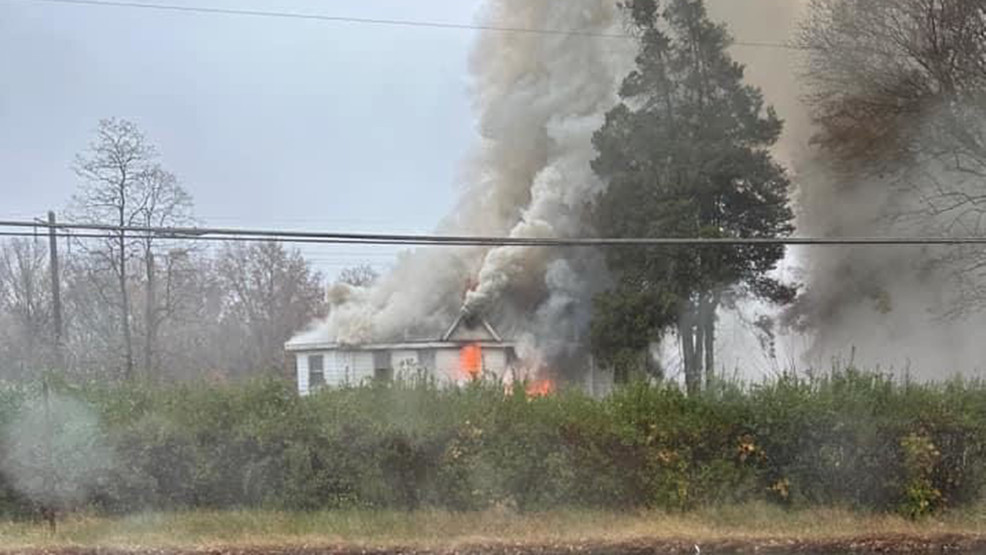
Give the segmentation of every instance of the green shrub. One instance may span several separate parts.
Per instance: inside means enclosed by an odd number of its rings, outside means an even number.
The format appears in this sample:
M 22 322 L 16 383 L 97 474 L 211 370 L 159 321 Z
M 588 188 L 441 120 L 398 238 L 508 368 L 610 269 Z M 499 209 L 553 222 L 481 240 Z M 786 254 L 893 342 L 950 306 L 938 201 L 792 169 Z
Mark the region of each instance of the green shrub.
M 674 385 L 630 384 L 601 401 L 570 391 L 536 399 L 497 383 L 477 383 L 458 389 L 444 389 L 425 381 L 326 390 L 307 398 L 298 397 L 289 383 L 273 380 L 227 385 L 201 383 L 163 386 L 56 383 L 56 394 L 75 398 L 99 416 L 99 443 L 111 446 L 114 463 L 95 476 L 86 492 L 89 505 L 104 512 L 247 507 L 310 510 L 356 507 L 414 509 L 422 506 L 474 511 L 502 505 L 526 512 L 559 506 L 623 509 L 654 508 L 685 510 L 707 505 L 764 499 L 781 505 L 837 505 L 923 516 L 977 501 L 986 478 L 986 387 L 978 382 L 953 381 L 943 384 L 918 384 L 851 370 L 818 377 L 788 376 L 759 385 L 724 384 L 691 398 Z M 0 387 L 0 425 L 8 428 L 38 389 L 36 385 Z M 33 506 L 7 474 L 0 471 L 0 513 L 25 515 Z M 8 443 L 0 440 L 0 461 Z

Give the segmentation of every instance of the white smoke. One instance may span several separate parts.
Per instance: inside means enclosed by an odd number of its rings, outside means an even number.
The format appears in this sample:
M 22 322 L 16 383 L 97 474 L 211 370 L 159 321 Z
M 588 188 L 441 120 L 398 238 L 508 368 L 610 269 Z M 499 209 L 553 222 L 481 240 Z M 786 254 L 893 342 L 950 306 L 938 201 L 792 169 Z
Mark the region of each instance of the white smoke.
M 318 323 L 310 330 L 294 338 L 291 342 L 304 343 L 327 341 L 348 344 L 411 339 L 435 339 L 435 335 L 450 324 L 450 317 L 461 303 L 462 288 L 471 271 L 469 260 L 476 257 L 466 249 L 443 250 L 420 250 L 401 253 L 392 272 L 383 276 L 371 288 L 359 288 L 341 284 L 332 287 L 329 292 L 329 300 L 332 308 L 328 318 Z
M 481 142 L 463 171 L 467 183 L 455 210 L 439 228 L 446 233 L 524 237 L 570 237 L 592 234 L 584 221 L 586 206 L 603 187 L 589 166 L 595 154 L 590 139 L 617 100 L 617 86 L 632 65 L 635 41 L 578 35 L 485 32 L 480 36 L 471 59 L 474 105 L 478 117 Z M 489 250 L 474 248 L 418 250 L 403 254 L 393 271 L 368 290 L 339 286 L 329 293 L 333 306 L 330 317 L 292 342 L 330 341 L 348 343 L 402 339 L 433 338 L 450 324 L 463 306 L 490 318 L 503 334 L 522 341 L 547 357 L 578 341 L 588 323 L 592 296 L 604 283 L 606 275 L 598 253 L 587 250 L 506 247 Z M 490 0 L 481 14 L 484 22 L 504 27 L 577 30 L 592 33 L 622 32 L 622 16 L 614 0 L 544 1 Z M 476 289 L 463 298 L 469 280 L 477 280 Z
M 454 211 L 438 229 L 444 233 L 530 237 L 562 237 L 594 234 L 583 221 L 584 208 L 603 187 L 591 170 L 591 136 L 615 102 L 617 86 L 632 66 L 636 43 L 628 40 L 556 34 L 482 33 L 472 56 L 473 95 L 481 142 L 464 167 L 464 190 Z M 586 332 L 593 294 L 606 284 L 605 266 L 595 251 L 508 247 L 500 248 L 421 249 L 402 255 L 393 271 L 368 290 L 339 287 L 332 291 L 332 316 L 294 341 L 336 341 L 345 343 L 437 337 L 464 306 L 489 317 L 504 335 L 520 341 L 528 357 L 551 357 L 563 354 Z M 830 359 L 856 354 L 858 364 L 940 372 L 944 363 L 952 370 L 976 365 L 977 348 L 969 333 L 979 328 L 968 321 L 949 323 L 934 318 L 944 304 L 941 275 L 922 271 L 929 254 L 908 249 L 814 249 L 796 249 L 784 266 L 795 269 L 806 288 L 810 330 L 778 338 L 780 364 L 803 363 L 825 367 Z M 817 150 L 809 144 L 812 132 L 799 78 L 805 67 L 803 53 L 792 49 L 738 45 L 730 50 L 734 58 L 747 66 L 746 80 L 764 91 L 765 98 L 785 119 L 785 132 L 774 154 L 792 170 L 799 234 L 808 236 L 897 235 L 922 232 L 905 222 L 886 219 L 900 210 L 901 197 L 885 186 L 853 187 L 850 179 L 816 164 Z M 505 27 L 582 30 L 597 33 L 622 32 L 622 18 L 614 0 L 489 0 L 482 13 L 482 22 Z M 707 0 L 711 16 L 726 23 L 739 41 L 791 43 L 807 0 L 762 0 L 755 3 L 730 0 Z M 749 328 L 759 312 L 779 316 L 765 307 L 746 307 L 753 311 L 743 318 L 722 314 L 718 360 L 764 371 L 763 352 Z M 467 282 L 479 279 L 477 288 L 464 297 Z

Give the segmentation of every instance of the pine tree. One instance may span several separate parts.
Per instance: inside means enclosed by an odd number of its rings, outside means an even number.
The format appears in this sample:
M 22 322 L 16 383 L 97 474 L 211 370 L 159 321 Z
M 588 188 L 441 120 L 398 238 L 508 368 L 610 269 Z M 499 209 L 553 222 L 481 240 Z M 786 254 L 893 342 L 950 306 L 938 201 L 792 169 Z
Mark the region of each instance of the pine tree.
M 641 43 L 634 70 L 624 81 L 620 91 L 621 103 L 608 113 L 603 127 L 593 136 L 598 155 L 592 167 L 608 184 L 608 190 L 597 199 L 594 214 L 599 233 L 609 237 L 767 238 L 788 235 L 793 229 L 788 197 L 789 178 L 768 152 L 781 135 L 782 123 L 771 108 L 766 108 L 760 90 L 743 83 L 744 69 L 725 52 L 731 39 L 724 26 L 710 22 L 702 0 L 672 0 L 661 10 L 656 0 L 630 0 L 623 6 Z M 625 348 L 641 348 L 672 328 L 679 334 L 689 392 L 700 390 L 703 376 L 711 380 L 715 364 L 716 314 L 720 307 L 748 295 L 788 303 L 796 291 L 769 276 L 784 255 L 783 246 L 760 246 L 610 249 L 607 261 L 616 279 L 616 286 L 598 300 L 593 335 L 594 343 L 610 360 Z M 622 338 L 614 338 L 612 322 L 622 322 Z

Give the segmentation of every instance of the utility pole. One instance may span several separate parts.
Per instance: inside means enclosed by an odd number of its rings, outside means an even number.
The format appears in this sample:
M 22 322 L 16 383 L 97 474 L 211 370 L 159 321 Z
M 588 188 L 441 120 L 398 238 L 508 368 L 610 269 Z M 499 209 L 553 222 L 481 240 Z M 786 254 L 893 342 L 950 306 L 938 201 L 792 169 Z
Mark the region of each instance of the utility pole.
M 53 429 L 48 379 L 46 375 L 42 382 L 42 397 L 44 416 L 43 447 L 43 494 L 44 498 L 41 505 L 40 510 L 43 519 L 47 521 L 50 533 L 54 535 L 57 530 L 57 509 L 55 497 L 55 481 L 53 443 Z
M 62 355 L 62 310 L 60 288 L 60 277 L 57 238 L 56 217 L 54 211 L 48 211 L 48 224 L 50 255 L 50 266 L 53 308 L 54 347 L 56 360 L 57 364 L 62 364 L 63 360 Z

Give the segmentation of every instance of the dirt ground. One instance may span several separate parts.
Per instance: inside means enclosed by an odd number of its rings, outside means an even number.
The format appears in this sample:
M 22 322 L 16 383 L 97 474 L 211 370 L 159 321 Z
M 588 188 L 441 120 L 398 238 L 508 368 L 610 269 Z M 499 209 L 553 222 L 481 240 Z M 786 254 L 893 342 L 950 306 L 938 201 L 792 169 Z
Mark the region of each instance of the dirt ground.
M 696 545 L 693 541 L 657 540 L 639 540 L 619 543 L 525 544 L 498 543 L 492 544 L 469 544 L 439 548 L 392 547 L 378 548 L 356 546 L 230 547 L 205 547 L 196 549 L 92 548 L 74 548 L 70 547 L 17 550 L 5 550 L 0 546 L 0 554 L 53 555 L 590 555 L 628 555 L 721 553 L 808 554 L 876 553 L 895 554 L 926 553 L 986 553 L 986 536 L 964 536 L 944 535 L 932 537 L 875 537 L 824 541 L 776 540 L 724 540 Z

